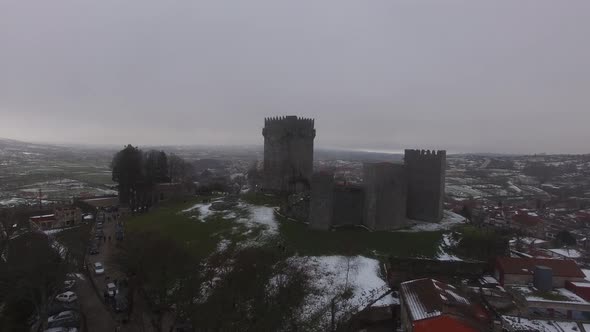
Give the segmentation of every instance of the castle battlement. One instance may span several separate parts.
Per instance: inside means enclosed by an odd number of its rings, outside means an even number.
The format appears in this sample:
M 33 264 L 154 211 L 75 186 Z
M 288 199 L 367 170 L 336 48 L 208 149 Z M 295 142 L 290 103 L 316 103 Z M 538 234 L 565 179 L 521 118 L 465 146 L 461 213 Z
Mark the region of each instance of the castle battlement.
M 311 118 L 307 118 L 295 116 L 281 116 L 275 117 L 265 118 L 265 126 L 263 130 L 263 136 L 270 135 L 280 137 L 289 134 L 296 133 L 303 136 L 308 136 L 315 137 L 315 131 L 314 126 L 315 120 Z
M 405 149 L 405 162 L 417 161 L 424 161 L 428 160 L 437 161 L 446 161 L 446 150 L 429 150 L 409 149 Z
M 296 125 L 294 126 L 304 126 L 308 127 L 313 130 L 314 126 L 314 118 L 307 118 L 295 116 L 279 116 L 277 117 L 271 117 L 265 118 L 265 127 L 271 127 L 278 126 L 283 127 Z

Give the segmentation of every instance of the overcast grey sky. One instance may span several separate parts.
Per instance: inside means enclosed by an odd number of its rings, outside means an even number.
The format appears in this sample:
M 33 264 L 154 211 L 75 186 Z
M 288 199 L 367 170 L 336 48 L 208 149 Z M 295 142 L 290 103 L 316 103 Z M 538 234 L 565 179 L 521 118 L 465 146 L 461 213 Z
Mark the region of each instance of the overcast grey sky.
M 261 130 L 264 116 L 293 114 L 316 118 L 316 146 L 395 150 L 406 147 L 439 148 L 467 152 L 590 152 L 590 0 L 524 0 L 490 1 L 300 0 L 186 1 L 140 0 L 44 1 L 0 0 L 0 137 L 45 142 L 164 144 L 262 144 Z

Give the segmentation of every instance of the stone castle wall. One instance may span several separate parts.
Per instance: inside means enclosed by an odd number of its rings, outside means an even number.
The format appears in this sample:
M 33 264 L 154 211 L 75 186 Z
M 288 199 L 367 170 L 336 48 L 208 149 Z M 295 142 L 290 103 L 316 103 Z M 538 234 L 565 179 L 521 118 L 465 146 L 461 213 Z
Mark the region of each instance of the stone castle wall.
M 332 227 L 334 204 L 333 205 L 334 189 L 334 176 L 330 173 L 316 173 L 312 175 L 311 186 L 310 212 L 309 219 L 309 224 L 312 229 L 321 230 L 328 230 Z
M 358 186 L 335 186 L 333 189 L 334 195 L 332 226 L 350 226 L 361 225 L 363 222 L 364 200 L 364 191 L 362 187 Z
M 388 163 L 367 163 L 363 165 L 365 198 L 364 221 L 364 225 L 370 229 L 375 230 L 390 230 L 403 227 L 406 220 L 406 196 L 407 192 L 406 175 L 405 169 L 403 165 Z

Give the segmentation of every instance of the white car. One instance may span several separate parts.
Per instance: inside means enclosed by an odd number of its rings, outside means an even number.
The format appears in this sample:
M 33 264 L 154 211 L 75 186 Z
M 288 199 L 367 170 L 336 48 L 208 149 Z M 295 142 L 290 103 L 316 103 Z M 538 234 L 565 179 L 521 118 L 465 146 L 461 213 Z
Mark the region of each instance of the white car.
M 98 262 L 94 263 L 94 270 L 96 275 L 101 275 L 105 273 L 104 267 L 101 262 Z
M 108 283 L 107 286 L 107 290 L 108 294 L 110 297 L 114 297 L 118 292 L 117 286 L 113 283 Z
M 77 300 L 77 296 L 74 292 L 70 291 L 67 291 L 56 296 L 56 300 L 60 302 L 64 302 L 69 303 L 73 302 Z

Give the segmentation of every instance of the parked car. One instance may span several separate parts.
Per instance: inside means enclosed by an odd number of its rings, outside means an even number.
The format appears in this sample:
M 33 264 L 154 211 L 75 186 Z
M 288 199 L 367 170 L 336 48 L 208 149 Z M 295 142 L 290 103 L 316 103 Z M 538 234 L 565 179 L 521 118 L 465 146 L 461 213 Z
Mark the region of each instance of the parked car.
M 99 254 L 99 249 L 97 245 L 91 245 L 89 249 L 89 251 L 90 255 L 94 255 Z
M 78 301 L 70 302 L 65 302 L 53 301 L 49 306 L 47 312 L 48 316 L 56 315 L 64 311 L 74 311 L 79 312 L 80 310 L 80 306 Z
M 105 271 L 104 267 L 101 262 L 97 262 L 95 263 L 94 264 L 94 271 L 96 275 L 101 275 L 105 273 Z
M 107 292 L 110 297 L 115 297 L 116 294 L 118 294 L 118 290 L 116 285 L 113 283 L 108 283 L 106 287 L 107 287 Z
M 70 328 L 64 327 L 56 327 L 54 328 L 50 328 L 43 331 L 46 332 L 78 332 L 78 329 L 74 327 Z
M 67 303 L 73 302 L 77 300 L 77 296 L 74 292 L 70 291 L 68 291 L 57 295 L 55 299 L 60 302 L 69 302 Z
M 56 315 L 50 316 L 48 319 L 48 328 L 63 327 L 79 327 L 80 323 L 79 315 L 77 312 L 69 310 L 71 311 L 63 311 Z
M 65 280 L 64 283 L 64 288 L 65 290 L 69 290 L 73 288 L 75 286 L 76 282 L 75 280 Z

